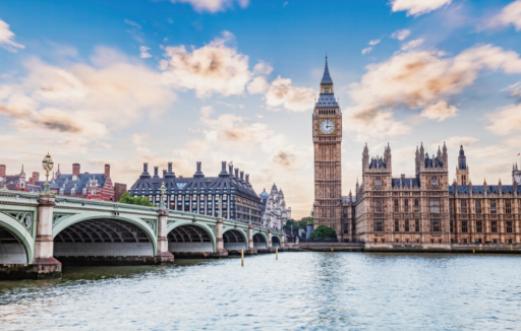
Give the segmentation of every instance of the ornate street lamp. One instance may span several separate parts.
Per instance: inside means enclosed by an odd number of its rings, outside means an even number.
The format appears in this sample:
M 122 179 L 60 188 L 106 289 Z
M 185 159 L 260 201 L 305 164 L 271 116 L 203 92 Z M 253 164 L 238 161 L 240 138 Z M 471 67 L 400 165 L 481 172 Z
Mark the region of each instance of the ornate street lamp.
M 54 161 L 49 153 L 47 153 L 42 162 L 42 166 L 45 172 L 45 177 L 46 179 L 44 185 L 44 193 L 48 193 L 50 192 L 49 181 L 49 175 L 52 170 L 54 165 Z
M 161 209 L 165 209 L 165 195 L 167 190 L 165 185 L 164 181 L 163 181 L 160 188 L 160 207 Z

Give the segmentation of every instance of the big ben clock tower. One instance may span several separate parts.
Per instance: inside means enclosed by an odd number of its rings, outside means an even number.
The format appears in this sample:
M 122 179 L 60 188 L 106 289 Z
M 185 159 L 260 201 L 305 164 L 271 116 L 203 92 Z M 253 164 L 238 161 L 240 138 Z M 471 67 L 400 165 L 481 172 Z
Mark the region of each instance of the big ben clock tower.
M 333 228 L 339 237 L 341 229 L 341 152 L 342 130 L 342 113 L 334 95 L 333 84 L 328 67 L 327 56 L 326 58 L 324 71 L 320 86 L 320 94 L 315 106 L 313 114 L 314 171 L 314 195 L 313 216 L 315 220 L 315 226 L 324 225 Z

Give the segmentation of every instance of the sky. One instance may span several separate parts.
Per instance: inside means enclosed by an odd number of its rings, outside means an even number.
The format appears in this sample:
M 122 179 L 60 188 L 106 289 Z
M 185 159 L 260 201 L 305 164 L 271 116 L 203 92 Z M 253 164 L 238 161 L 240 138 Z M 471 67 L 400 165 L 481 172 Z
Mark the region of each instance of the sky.
M 1 0 L 0 11 L 0 163 L 5 163 L 10 174 L 17 173 L 24 163 L 26 171 L 40 170 L 42 157 L 49 151 L 63 172 L 70 172 L 72 162 L 81 162 L 82 171 L 102 172 L 104 163 L 111 163 L 113 180 L 131 185 L 139 176 L 143 161 L 163 169 L 172 160 L 176 175 L 191 176 L 199 159 L 207 176 L 218 175 L 221 161 L 229 161 L 249 175 L 257 193 L 275 183 L 282 189 L 295 218 L 309 215 L 313 201 L 313 157 L 311 118 L 327 53 L 336 96 L 343 111 L 342 180 L 346 196 L 361 176 L 361 153 L 366 142 L 372 156 L 382 155 L 384 146 L 389 142 L 393 153 L 393 176 L 414 176 L 414 150 L 422 142 L 431 155 L 445 141 L 449 150 L 449 175 L 452 182 L 460 143 L 465 146 L 472 182 L 511 183 L 511 169 L 521 150 L 521 1 L 479 0 L 305 0 L 255 0 L 31 1 Z

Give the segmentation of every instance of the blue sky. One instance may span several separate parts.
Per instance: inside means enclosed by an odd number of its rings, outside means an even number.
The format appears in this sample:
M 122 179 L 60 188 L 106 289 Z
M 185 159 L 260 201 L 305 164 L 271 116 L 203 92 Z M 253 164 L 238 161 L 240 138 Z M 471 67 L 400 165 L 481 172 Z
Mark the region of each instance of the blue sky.
M 313 198 L 312 169 L 311 114 L 327 52 L 336 95 L 343 110 L 344 126 L 343 155 L 343 190 L 346 195 L 360 175 L 362 145 L 367 142 L 372 155 L 381 154 L 387 141 L 392 146 L 394 175 L 413 174 L 414 147 L 422 141 L 432 154 L 442 142 L 448 142 L 451 178 L 459 144 L 466 145 L 473 181 L 510 182 L 510 169 L 519 152 L 521 117 L 521 1 L 417 0 L 284 1 L 252 0 L 109 1 L 5 1 L 0 2 L 0 142 L 9 173 L 17 172 L 23 162 L 28 170 L 39 169 L 40 158 L 49 150 L 65 172 L 72 162 L 81 161 L 84 171 L 101 171 L 103 162 L 112 163 L 114 180 L 133 183 L 144 161 L 164 168 L 171 159 L 178 175 L 191 176 L 199 159 L 207 176 L 217 174 L 221 160 L 231 161 L 250 175 L 257 192 L 275 182 L 282 188 L 297 217 L 309 214 Z

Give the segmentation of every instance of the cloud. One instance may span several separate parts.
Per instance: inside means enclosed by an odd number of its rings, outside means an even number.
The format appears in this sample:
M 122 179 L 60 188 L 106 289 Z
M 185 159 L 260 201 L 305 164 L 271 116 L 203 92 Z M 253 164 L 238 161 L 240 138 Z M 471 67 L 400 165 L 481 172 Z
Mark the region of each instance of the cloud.
M 381 42 L 381 40 L 379 39 L 373 39 L 368 42 L 368 47 L 362 49 L 361 53 L 364 55 L 369 54 L 371 51 L 372 53 L 373 48 Z
M 434 104 L 430 105 L 422 111 L 421 115 L 426 118 L 439 121 L 443 121 L 447 119 L 455 116 L 458 110 L 456 107 L 447 104 L 447 101 L 441 100 Z
M 270 86 L 265 77 L 261 76 L 257 76 L 248 84 L 247 89 L 250 94 L 262 94 L 266 92 L 269 88 Z
M 453 0 L 391 0 L 392 11 L 395 12 L 402 11 L 406 11 L 408 16 L 419 16 L 438 9 L 446 5 L 450 4 Z
M 142 59 L 146 59 L 151 58 L 150 49 L 149 47 L 141 45 L 139 49 L 140 51 L 140 58 Z
M 521 98 L 521 82 L 517 82 L 509 86 L 507 89 L 512 97 L 517 98 Z
M 284 151 L 280 151 L 274 156 L 274 160 L 273 160 L 275 163 L 287 168 L 291 168 L 294 165 L 295 161 L 295 155 L 291 153 Z
M 191 5 L 196 11 L 201 12 L 207 12 L 214 13 L 218 12 L 223 11 L 232 7 L 236 3 L 242 8 L 246 8 L 249 4 L 249 0 L 236 0 L 238 1 L 230 0 L 172 0 L 173 3 L 186 3 Z
M 521 73 L 521 59 L 517 53 L 490 45 L 479 45 L 463 51 L 452 58 L 436 51 L 413 51 L 396 54 L 386 61 L 369 65 L 366 72 L 358 83 L 352 84 L 349 89 L 349 93 L 355 105 L 350 109 L 350 115 L 358 121 L 358 132 L 369 131 L 372 127 L 372 121 L 392 120 L 388 113 L 403 108 L 418 111 L 430 108 L 428 115 L 443 113 L 445 117 L 456 111 L 449 106 L 439 102 L 450 96 L 459 94 L 464 88 L 474 83 L 480 71 L 485 70 L 497 70 L 509 74 Z
M 419 39 L 414 39 L 402 45 L 401 50 L 404 51 L 409 51 L 416 48 L 420 47 L 424 43 L 424 39 L 422 38 L 417 38 Z
M 511 3 L 503 8 L 500 13 L 493 18 L 490 23 L 491 26 L 498 26 L 502 27 L 512 25 L 514 26 L 516 30 L 521 31 L 521 0 L 516 0 Z
M 248 56 L 240 53 L 234 48 L 227 45 L 234 37 L 229 32 L 225 32 L 222 37 L 217 38 L 208 44 L 204 46 L 190 50 L 183 46 L 170 46 L 165 48 L 165 57 L 160 64 L 161 69 L 169 82 L 176 87 L 195 90 L 198 96 L 202 97 L 211 95 L 215 93 L 226 96 L 242 94 L 252 75 L 249 69 L 249 61 Z
M 521 104 L 507 106 L 493 113 L 488 116 L 488 122 L 487 129 L 495 134 L 500 135 L 507 135 L 513 133 L 519 132 L 519 128 L 521 128 Z
M 105 138 L 111 130 L 125 127 L 147 114 L 154 116 L 170 108 L 175 100 L 175 92 L 163 81 L 161 73 L 151 70 L 140 64 L 134 63 L 113 49 L 105 48 L 98 48 L 93 55 L 90 63 L 78 62 L 61 67 L 48 64 L 37 59 L 28 60 L 25 64 L 26 74 L 20 77 L 16 82 L 0 85 L 0 114 L 12 119 L 18 130 L 40 129 L 68 134 L 72 136 L 82 135 L 94 139 Z
M 16 52 L 17 50 L 25 48 L 25 46 L 15 41 L 15 34 L 10 30 L 10 26 L 4 21 L 0 19 L 0 47 L 2 47 L 12 52 Z
M 297 87 L 293 85 L 291 79 L 286 78 L 278 77 L 272 81 L 266 94 L 266 104 L 271 107 L 277 107 L 281 106 L 292 111 L 305 111 L 313 107 L 313 103 L 315 98 L 315 92 L 313 89 L 302 87 Z
M 392 38 L 398 40 L 398 41 L 402 41 L 406 39 L 410 36 L 411 32 L 409 29 L 400 29 L 402 30 L 398 30 L 392 33 L 391 36 Z

